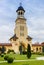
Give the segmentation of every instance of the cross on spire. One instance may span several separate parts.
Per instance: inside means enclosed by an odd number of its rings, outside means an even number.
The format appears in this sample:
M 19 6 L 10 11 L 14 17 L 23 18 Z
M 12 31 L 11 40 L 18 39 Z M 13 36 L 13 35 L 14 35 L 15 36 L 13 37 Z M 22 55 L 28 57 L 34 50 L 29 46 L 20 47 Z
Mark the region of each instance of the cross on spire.
M 20 3 L 20 6 L 22 6 L 22 3 Z

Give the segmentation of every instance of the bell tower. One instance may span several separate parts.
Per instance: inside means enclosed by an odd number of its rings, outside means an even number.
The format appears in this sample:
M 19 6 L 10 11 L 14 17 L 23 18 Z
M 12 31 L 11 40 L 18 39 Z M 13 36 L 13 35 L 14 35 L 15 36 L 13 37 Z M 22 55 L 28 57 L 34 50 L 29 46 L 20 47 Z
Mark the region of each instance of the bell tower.
M 21 4 L 20 5 L 16 11 L 17 13 L 17 18 L 15 22 L 16 23 L 15 30 L 14 31 L 16 35 L 19 39 L 23 41 L 22 38 L 25 38 L 26 40 L 27 35 L 27 31 L 26 20 L 24 16 L 25 11 Z
M 12 49 L 16 52 L 14 53 L 19 53 L 19 47 L 23 47 L 21 49 L 25 51 L 26 51 L 28 45 L 29 43 L 31 47 L 31 42 L 32 38 L 29 36 L 28 35 L 26 22 L 26 19 L 24 15 L 25 13 L 25 11 L 20 2 L 20 5 L 16 11 L 17 15 L 17 17 L 15 21 L 15 23 L 14 34 L 10 39 L 10 41 L 12 45 Z M 21 51 L 21 53 L 22 53 L 22 52 Z

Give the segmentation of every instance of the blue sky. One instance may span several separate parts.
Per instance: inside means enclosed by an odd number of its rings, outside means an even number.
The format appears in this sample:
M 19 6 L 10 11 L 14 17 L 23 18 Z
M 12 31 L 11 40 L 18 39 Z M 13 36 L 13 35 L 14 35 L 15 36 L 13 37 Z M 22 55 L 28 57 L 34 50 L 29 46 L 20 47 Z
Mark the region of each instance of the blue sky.
M 26 12 L 25 13 L 25 17 L 27 20 L 28 34 L 29 35 L 34 39 L 32 40 L 34 44 L 34 42 L 43 42 L 44 40 L 44 0 L 0 0 L 0 42 L 5 43 L 9 42 L 9 39 L 12 35 L 13 37 L 15 25 L 15 21 L 17 16 L 16 11 L 18 7 L 20 2 L 22 2 L 22 5 Z

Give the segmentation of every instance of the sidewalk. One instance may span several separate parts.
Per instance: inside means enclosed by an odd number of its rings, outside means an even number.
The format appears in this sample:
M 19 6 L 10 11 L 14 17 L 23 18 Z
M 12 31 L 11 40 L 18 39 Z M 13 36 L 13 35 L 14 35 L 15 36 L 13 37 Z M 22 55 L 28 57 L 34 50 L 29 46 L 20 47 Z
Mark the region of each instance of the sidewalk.
M 22 62 L 27 61 L 25 62 L 30 61 L 36 61 L 36 59 L 30 59 L 28 60 L 14 60 L 14 62 Z M 0 61 L 0 63 L 4 63 L 8 61 Z

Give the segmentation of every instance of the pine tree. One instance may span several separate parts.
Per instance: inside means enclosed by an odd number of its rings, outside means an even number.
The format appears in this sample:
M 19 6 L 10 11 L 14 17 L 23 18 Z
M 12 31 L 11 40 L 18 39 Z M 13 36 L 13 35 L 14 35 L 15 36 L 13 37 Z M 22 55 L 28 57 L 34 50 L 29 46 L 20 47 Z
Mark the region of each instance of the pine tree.
M 7 49 L 3 46 L 2 45 L 1 52 L 2 53 L 4 53 L 6 50 Z
M 27 58 L 30 58 L 31 56 L 31 48 L 29 44 L 28 43 L 27 52 Z
M 19 46 L 20 55 L 22 55 L 22 45 Z

